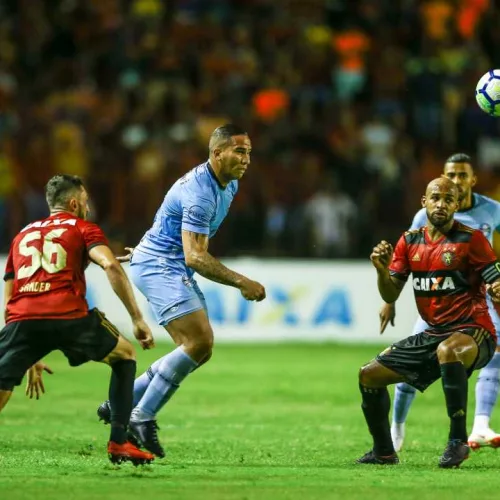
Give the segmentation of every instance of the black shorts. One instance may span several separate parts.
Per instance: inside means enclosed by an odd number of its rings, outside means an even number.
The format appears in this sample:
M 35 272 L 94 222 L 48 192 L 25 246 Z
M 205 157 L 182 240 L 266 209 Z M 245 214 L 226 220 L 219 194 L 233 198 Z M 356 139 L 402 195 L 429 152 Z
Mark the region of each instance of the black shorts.
M 451 332 L 438 335 L 432 334 L 433 330 L 429 329 L 395 343 L 377 356 L 376 360 L 384 366 L 403 376 L 408 384 L 423 392 L 423 391 L 442 376 L 437 356 L 437 349 L 440 343 L 447 339 L 454 333 L 461 333 L 469 335 L 474 339 L 478 347 L 478 354 L 476 360 L 468 370 L 469 377 L 474 370 L 482 368 L 491 360 L 496 348 L 496 343 L 493 336 L 484 328 L 467 326 L 458 328 Z
M 101 361 L 114 349 L 118 342 L 119 332 L 105 317 L 98 309 L 92 309 L 86 317 L 75 319 L 58 319 L 26 320 L 9 323 L 0 331 L 0 390 L 12 390 L 14 386 L 20 385 L 24 375 L 28 368 L 52 351 L 59 350 L 66 356 L 71 366 L 77 366 L 91 360 L 96 361 Z

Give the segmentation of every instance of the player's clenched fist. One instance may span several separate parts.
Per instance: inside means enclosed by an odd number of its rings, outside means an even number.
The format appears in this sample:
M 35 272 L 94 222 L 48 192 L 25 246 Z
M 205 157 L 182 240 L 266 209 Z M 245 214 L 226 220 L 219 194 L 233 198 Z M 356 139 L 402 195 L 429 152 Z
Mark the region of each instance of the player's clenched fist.
M 154 339 L 150 328 L 147 324 L 143 319 L 139 319 L 134 321 L 133 326 L 133 332 L 135 337 L 140 344 L 143 349 L 146 350 L 155 347 Z
M 381 270 L 387 269 L 392 259 L 393 252 L 393 248 L 391 244 L 384 240 L 375 246 L 370 256 L 371 261 L 376 269 Z
M 249 279 L 243 281 L 240 287 L 240 291 L 243 297 L 248 300 L 255 301 L 262 301 L 266 296 L 266 292 L 264 286 L 257 282 Z

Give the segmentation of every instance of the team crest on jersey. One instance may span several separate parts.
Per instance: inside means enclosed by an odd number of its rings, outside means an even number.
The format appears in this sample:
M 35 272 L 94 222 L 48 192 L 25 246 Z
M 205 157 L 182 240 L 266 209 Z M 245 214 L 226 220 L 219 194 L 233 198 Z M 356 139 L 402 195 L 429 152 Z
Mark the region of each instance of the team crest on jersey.
M 455 257 L 455 254 L 451 251 L 445 251 L 442 255 L 442 261 L 446 266 L 450 266 L 453 262 Z
M 490 225 L 486 223 L 482 223 L 479 227 L 479 228 L 483 233 L 486 238 L 489 238 L 491 234 L 491 227 Z

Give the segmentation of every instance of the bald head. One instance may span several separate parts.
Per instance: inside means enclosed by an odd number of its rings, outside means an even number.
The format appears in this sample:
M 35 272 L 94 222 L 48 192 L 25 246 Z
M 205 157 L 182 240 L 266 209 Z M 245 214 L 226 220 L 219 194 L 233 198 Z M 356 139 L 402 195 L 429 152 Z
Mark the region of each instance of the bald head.
M 446 230 L 450 228 L 453 223 L 453 218 L 455 213 L 459 207 L 459 192 L 457 187 L 448 177 L 440 177 L 431 181 L 427 186 L 425 195 L 422 198 L 422 205 L 426 210 L 428 220 L 431 225 L 440 230 Z
M 430 182 L 427 186 L 426 191 L 426 196 L 429 196 L 429 193 L 434 192 L 448 192 L 454 196 L 458 198 L 458 189 L 456 185 L 448 178 L 443 176 L 435 179 Z

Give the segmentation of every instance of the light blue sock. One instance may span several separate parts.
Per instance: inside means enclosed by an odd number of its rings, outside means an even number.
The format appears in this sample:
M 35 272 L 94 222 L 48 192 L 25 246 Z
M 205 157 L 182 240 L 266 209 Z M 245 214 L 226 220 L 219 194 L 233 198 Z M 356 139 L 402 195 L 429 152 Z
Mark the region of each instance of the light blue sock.
M 176 391 L 184 378 L 199 365 L 187 354 L 184 351 L 182 347 L 178 347 L 173 351 L 159 360 L 156 373 L 150 382 L 145 392 L 133 412 L 132 418 L 137 417 L 140 419 L 147 417 L 147 419 L 154 419 L 157 413 L 169 400 Z
M 490 418 L 497 399 L 500 386 L 500 378 L 499 374 L 500 364 L 500 353 L 495 352 L 494 356 L 486 366 L 480 371 L 476 385 L 475 391 L 476 397 L 476 401 L 475 416 L 484 415 Z
M 143 396 L 152 379 L 153 379 L 163 358 L 160 358 L 151 365 L 146 372 L 145 372 L 140 376 L 136 378 L 134 382 L 133 398 L 133 402 L 134 408 Z
M 393 416 L 392 419 L 393 423 L 397 423 L 400 424 L 405 422 L 410 408 L 413 401 L 416 395 L 416 389 L 409 385 L 405 383 L 400 383 L 396 385 L 395 391 Z

